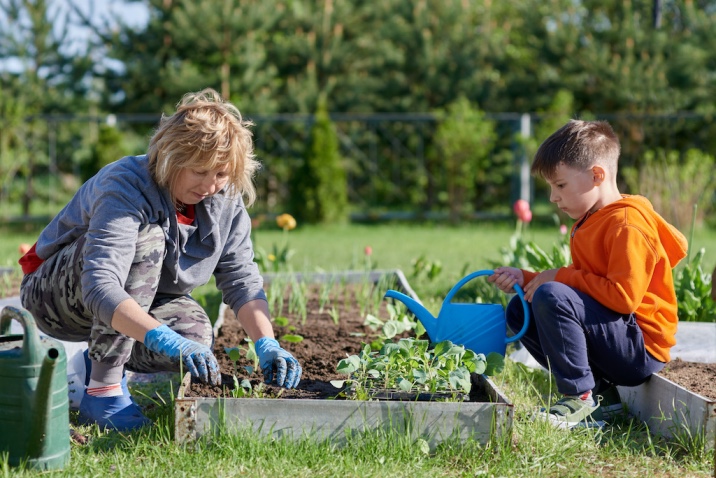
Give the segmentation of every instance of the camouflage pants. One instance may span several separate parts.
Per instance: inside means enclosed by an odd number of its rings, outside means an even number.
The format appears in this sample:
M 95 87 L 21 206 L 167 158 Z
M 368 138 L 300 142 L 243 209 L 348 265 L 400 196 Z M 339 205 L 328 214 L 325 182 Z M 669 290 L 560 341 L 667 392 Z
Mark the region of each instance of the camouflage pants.
M 73 342 L 88 341 L 89 353 L 93 360 L 108 366 L 124 366 L 129 370 L 138 372 L 179 371 L 179 364 L 150 351 L 142 344 L 114 330 L 110 325 L 95 319 L 83 303 L 80 277 L 83 269 L 83 251 L 86 240 L 83 236 L 42 263 L 38 269 L 23 278 L 20 295 L 23 307 L 33 315 L 40 330 L 50 336 L 61 340 Z M 164 235 L 160 226 L 146 225 L 140 229 L 135 254 L 125 286 L 127 293 L 146 311 L 158 321 L 185 337 L 211 347 L 213 343 L 212 325 L 205 311 L 194 299 L 187 295 L 181 296 L 156 294 L 164 255 Z

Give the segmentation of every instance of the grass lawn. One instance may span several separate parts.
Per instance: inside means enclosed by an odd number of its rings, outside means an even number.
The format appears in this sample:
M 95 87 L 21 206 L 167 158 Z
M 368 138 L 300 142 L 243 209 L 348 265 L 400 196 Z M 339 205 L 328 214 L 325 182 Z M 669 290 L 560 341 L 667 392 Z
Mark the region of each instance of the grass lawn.
M 514 225 L 503 223 L 478 222 L 455 227 L 438 224 L 415 225 L 403 224 L 325 226 L 300 226 L 284 235 L 283 231 L 261 229 L 255 232 L 254 245 L 269 250 L 275 245 L 282 246 L 287 238 L 290 249 L 295 251 L 289 263 L 294 271 L 361 269 L 365 263 L 364 247 L 371 246 L 374 267 L 388 269 L 399 268 L 412 280 L 414 262 L 422 256 L 429 263 L 439 262 L 443 268 L 434 281 L 439 287 L 431 288 L 437 293 L 444 287 L 443 295 L 467 271 L 491 268 L 493 262 L 500 263 L 502 248 L 507 247 L 514 232 Z M 712 271 L 716 263 L 716 232 L 708 229 L 699 229 L 694 232 L 691 248 L 692 253 L 701 248 L 707 249 L 704 261 L 705 270 Z M 528 228 L 524 238 L 534 241 L 548 252 L 554 243 L 560 240 L 559 228 L 542 226 Z M 689 237 L 689 231 L 682 231 Z
M 625 418 L 617 421 L 602 433 L 586 430 L 569 432 L 556 430 L 530 420 L 530 415 L 552 391 L 547 375 L 509 361 L 504 371 L 493 379 L 516 406 L 512 440 L 483 446 L 473 443 L 449 443 L 428 454 L 415 442 L 384 432 L 369 433 L 352 437 L 347 447 L 338 448 L 329 443 L 260 438 L 249 434 L 224 435 L 186 447 L 173 443 L 173 397 L 176 384 L 162 384 L 158 389 L 134 394 L 142 405 L 155 404 L 148 413 L 158 426 L 130 434 L 102 433 L 89 427 L 78 429 L 93 438 L 87 446 L 73 445 L 71 463 L 65 470 L 47 474 L 53 476 L 193 476 L 326 477 L 547 476 L 574 477 L 593 476 L 616 477 L 708 477 L 714 473 L 714 453 L 692 436 L 667 441 L 653 435 L 637 421 Z M 506 224 L 476 223 L 461 226 L 388 224 L 298 228 L 285 235 L 282 231 L 258 229 L 254 243 L 268 251 L 288 238 L 288 247 L 295 251 L 289 262 L 292 269 L 299 271 L 359 269 L 366 266 L 365 246 L 371 246 L 373 265 L 383 269 L 401 268 L 422 299 L 439 303 L 443 294 L 467 271 L 487 268 L 500 259 L 500 249 L 508 244 L 514 227 Z M 0 265 L 16 266 L 19 242 L 34 243 L 38 231 L 20 232 L 6 229 L 0 238 Z M 716 232 L 704 229 L 694 233 L 692 250 L 704 247 L 706 251 L 705 267 L 710 271 L 716 263 Z M 528 237 L 547 250 L 560 237 L 557 228 L 535 227 L 527 231 Z M 425 273 L 413 274 L 413 262 L 422 256 L 424 263 L 441 264 L 442 271 L 431 279 Z M 9 468 L 0 455 L 0 476 L 36 476 L 40 473 Z

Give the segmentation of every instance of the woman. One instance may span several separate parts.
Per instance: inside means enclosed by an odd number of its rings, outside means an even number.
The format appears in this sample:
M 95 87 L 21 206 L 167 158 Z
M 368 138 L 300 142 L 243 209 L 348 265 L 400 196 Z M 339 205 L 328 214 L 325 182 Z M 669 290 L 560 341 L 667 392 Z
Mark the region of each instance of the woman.
M 124 431 L 135 429 L 150 423 L 131 398 L 124 377 L 124 369 L 137 372 L 180 371 L 180 363 L 198 380 L 218 386 L 221 382 L 218 364 L 211 351 L 213 340 L 212 326 L 204 310 L 190 295 L 194 288 L 207 283 L 213 273 L 224 301 L 231 306 L 255 346 L 266 382 L 289 388 L 297 386 L 302 371 L 298 362 L 274 338 L 261 276 L 253 259 L 249 218 L 243 198 L 248 206 L 256 199 L 252 178 L 259 165 L 254 156 L 249 122 L 243 120 L 239 111 L 210 88 L 184 96 L 173 116 L 163 117 L 145 155 L 126 157 L 104 167 L 80 189 L 41 234 L 33 248 L 20 260 L 25 275 L 21 288 L 22 305 L 33 314 L 41 331 L 64 341 L 88 341 L 89 381 L 80 406 L 79 422 Z

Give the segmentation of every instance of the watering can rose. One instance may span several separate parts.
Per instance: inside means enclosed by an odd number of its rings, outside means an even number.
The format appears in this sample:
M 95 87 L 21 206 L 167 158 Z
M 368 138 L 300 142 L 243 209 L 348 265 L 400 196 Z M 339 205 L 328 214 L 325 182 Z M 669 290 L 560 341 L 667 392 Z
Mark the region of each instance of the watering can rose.
M 295 218 L 289 214 L 285 213 L 280 215 L 276 217 L 276 224 L 282 229 L 286 230 L 290 230 L 295 229 L 297 224 Z

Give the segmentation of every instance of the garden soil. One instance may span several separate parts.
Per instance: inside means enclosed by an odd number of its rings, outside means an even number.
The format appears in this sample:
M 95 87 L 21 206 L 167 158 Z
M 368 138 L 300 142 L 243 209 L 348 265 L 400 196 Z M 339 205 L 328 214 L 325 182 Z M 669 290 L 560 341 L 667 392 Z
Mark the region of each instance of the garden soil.
M 348 377 L 336 372 L 336 366 L 341 359 L 360 352 L 362 345 L 376 339 L 380 334 L 364 325 L 365 319 L 353 294 L 353 299 L 330 302 L 320 311 L 317 287 L 309 287 L 305 321 L 293 314 L 287 326 L 274 326 L 276 335 L 282 346 L 296 357 L 303 367 L 302 380 L 294 391 L 266 385 L 262 393 L 268 397 L 297 398 L 316 398 L 323 399 L 337 397 L 342 391 L 329 383 L 333 380 L 343 380 Z M 254 365 L 246 361 L 242 352 L 242 359 L 236 367 L 228 358 L 224 348 L 241 347 L 246 348 L 245 334 L 233 312 L 227 308 L 214 349 L 222 371 L 222 386 L 214 387 L 194 382 L 186 393 L 188 397 L 214 397 L 229 396 L 234 386 L 234 374 L 239 380 L 248 379 L 255 388 L 262 382 L 257 372 L 249 375 L 244 367 Z M 689 362 L 675 359 L 660 374 L 689 390 L 712 400 L 716 400 L 716 364 Z M 300 335 L 304 338 L 301 342 L 291 343 L 281 339 L 284 334 Z M 338 320 L 334 322 L 329 311 L 334 306 L 338 312 Z M 384 320 L 388 316 L 384 308 L 382 313 L 376 314 Z M 291 315 L 284 309 L 285 316 Z

